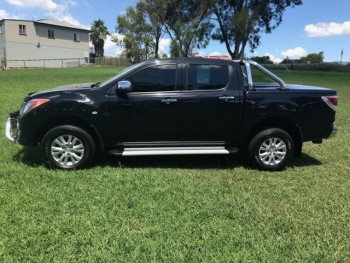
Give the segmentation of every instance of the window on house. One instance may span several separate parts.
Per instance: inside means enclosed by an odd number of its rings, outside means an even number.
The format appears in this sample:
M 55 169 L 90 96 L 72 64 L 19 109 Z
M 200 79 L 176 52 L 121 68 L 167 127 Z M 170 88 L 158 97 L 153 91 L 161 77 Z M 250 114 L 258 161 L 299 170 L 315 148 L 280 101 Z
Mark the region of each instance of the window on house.
M 55 38 L 54 35 L 54 30 L 50 29 L 48 29 L 48 38 L 50 39 L 54 39 Z
M 26 25 L 19 25 L 19 35 L 26 35 Z
M 2 26 L 0 24 L 0 34 L 2 34 Z
M 79 34 L 75 33 L 74 34 L 74 41 L 76 42 L 80 42 L 80 38 Z

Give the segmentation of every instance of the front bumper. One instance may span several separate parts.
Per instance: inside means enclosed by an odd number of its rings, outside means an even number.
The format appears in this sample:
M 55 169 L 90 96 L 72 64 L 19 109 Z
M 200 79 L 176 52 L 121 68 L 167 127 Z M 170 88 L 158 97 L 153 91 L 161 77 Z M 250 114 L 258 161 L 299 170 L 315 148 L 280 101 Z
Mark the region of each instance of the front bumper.
M 18 127 L 18 122 L 17 118 L 11 117 L 7 119 L 6 123 L 5 132 L 6 138 L 10 141 L 16 143 L 18 139 L 20 134 L 20 131 Z

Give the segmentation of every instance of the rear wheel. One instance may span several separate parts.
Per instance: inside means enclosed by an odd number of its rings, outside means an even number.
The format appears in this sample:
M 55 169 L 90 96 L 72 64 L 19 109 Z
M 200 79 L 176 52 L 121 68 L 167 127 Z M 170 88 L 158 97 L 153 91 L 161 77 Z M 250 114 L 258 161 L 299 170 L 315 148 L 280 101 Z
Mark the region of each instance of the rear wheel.
M 251 140 L 248 145 L 247 152 L 248 156 L 248 160 L 251 165 L 262 170 L 274 171 L 278 171 L 283 170 L 293 155 L 294 149 L 293 139 L 291 137 L 286 131 L 276 128 L 271 128 L 262 131 L 256 134 Z
M 76 169 L 84 167 L 90 163 L 91 163 L 95 155 L 95 144 L 92 138 L 89 133 L 82 129 L 78 127 L 69 125 L 61 125 L 63 126 L 58 126 L 48 131 L 43 138 L 41 145 L 43 153 L 49 164 L 55 167 L 68 170 L 71 169 Z

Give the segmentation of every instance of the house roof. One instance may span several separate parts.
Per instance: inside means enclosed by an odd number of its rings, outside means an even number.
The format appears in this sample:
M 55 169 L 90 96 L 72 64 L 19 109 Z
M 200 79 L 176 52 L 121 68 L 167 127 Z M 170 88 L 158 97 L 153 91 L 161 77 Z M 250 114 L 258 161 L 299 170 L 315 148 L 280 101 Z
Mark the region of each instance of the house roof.
M 52 19 L 43 19 L 41 20 L 34 21 L 32 22 L 43 24 L 52 25 L 62 27 L 72 28 L 75 29 L 87 31 L 91 31 L 88 29 L 84 28 L 74 25 L 73 24 L 62 21 L 60 21 Z
M 90 31 L 89 29 L 77 26 L 73 24 L 62 21 L 60 21 L 52 19 L 43 19 L 35 21 L 33 20 L 27 20 L 9 19 L 0 19 L 0 22 L 8 20 L 9 21 L 18 21 L 31 22 L 35 23 L 51 25 L 56 26 L 70 28 L 85 31 Z

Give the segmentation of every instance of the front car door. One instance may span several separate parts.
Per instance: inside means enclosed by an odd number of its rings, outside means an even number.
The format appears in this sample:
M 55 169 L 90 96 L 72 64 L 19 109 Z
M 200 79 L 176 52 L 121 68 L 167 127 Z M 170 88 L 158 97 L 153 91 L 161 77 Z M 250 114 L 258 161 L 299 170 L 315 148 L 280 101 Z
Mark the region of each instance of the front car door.
M 125 99 L 117 96 L 112 96 L 110 100 L 110 111 L 115 132 L 116 142 L 121 143 L 143 144 L 148 143 L 157 145 L 166 144 L 165 142 L 180 140 L 182 135 L 181 128 L 181 109 L 179 109 L 179 103 L 181 96 L 181 91 L 177 89 L 181 78 L 176 62 L 167 64 L 154 64 L 142 69 L 137 72 L 125 77 L 124 80 L 130 81 L 132 85 L 132 90 Z

